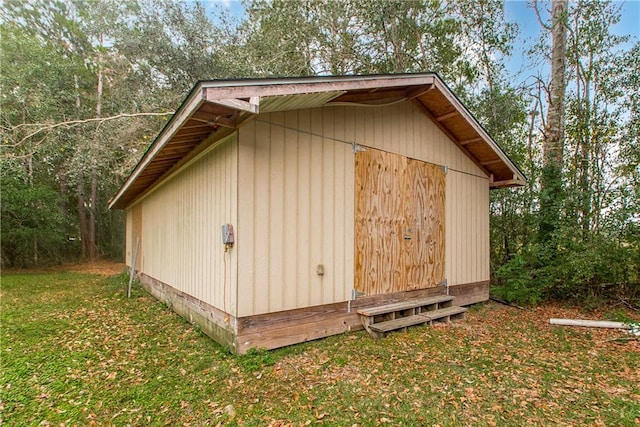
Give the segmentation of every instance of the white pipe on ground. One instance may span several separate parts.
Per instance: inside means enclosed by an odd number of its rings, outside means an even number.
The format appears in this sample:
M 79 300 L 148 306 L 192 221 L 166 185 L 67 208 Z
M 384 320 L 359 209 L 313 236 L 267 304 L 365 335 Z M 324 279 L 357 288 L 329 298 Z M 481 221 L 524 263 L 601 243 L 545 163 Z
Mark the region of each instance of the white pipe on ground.
M 607 321 L 582 320 L 578 319 L 570 319 L 550 318 L 550 324 L 554 325 L 569 326 L 577 326 L 586 327 L 601 328 L 624 329 L 630 329 L 630 325 L 621 322 Z

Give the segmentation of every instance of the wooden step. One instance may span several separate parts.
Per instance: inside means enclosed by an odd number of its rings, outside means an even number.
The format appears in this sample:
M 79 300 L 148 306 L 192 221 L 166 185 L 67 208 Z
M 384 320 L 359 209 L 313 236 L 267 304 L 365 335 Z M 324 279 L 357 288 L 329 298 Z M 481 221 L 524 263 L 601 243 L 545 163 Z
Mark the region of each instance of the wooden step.
M 416 299 L 412 299 L 395 303 L 379 306 L 364 308 L 356 311 L 361 315 L 370 317 L 393 312 L 407 310 L 418 307 L 433 305 L 448 302 L 453 300 L 454 296 L 446 296 L 441 296 Z
M 408 327 L 428 323 L 432 320 L 430 318 L 424 315 L 419 314 L 417 315 L 409 316 L 369 325 L 369 328 L 374 331 L 383 334 L 393 330 L 402 329 Z
M 433 320 L 438 320 L 445 319 L 446 321 L 450 321 L 452 316 L 453 318 L 459 317 L 464 317 L 458 315 L 463 315 L 467 310 L 467 308 L 456 306 L 453 306 L 427 312 L 422 314 L 429 317 Z
M 462 317 L 467 310 L 466 308 L 456 306 L 452 306 L 409 316 L 372 324 L 368 325 L 368 330 L 376 337 L 384 337 L 386 333 L 394 330 L 405 329 L 410 326 L 414 326 L 429 323 L 430 325 L 433 321 L 442 320 L 448 322 L 455 318 Z

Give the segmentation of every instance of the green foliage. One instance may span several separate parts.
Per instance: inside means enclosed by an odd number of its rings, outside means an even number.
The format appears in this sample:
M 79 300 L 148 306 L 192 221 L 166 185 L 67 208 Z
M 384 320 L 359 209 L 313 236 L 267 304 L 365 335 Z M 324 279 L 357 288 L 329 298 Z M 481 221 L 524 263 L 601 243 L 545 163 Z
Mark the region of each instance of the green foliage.
M 245 369 L 251 372 L 258 372 L 262 370 L 267 367 L 274 365 L 276 361 L 272 353 L 264 349 L 251 348 L 243 355 L 238 357 L 238 361 L 243 367 Z
M 502 2 L 491 0 L 470 3 L 458 2 L 382 0 L 328 2 L 319 0 L 301 2 L 253 0 L 246 5 L 247 18 L 238 28 L 245 41 L 238 52 L 250 66 L 246 71 L 249 76 L 373 74 L 431 71 L 438 72 L 453 85 L 458 94 L 463 95 L 471 85 L 479 85 L 498 77 L 500 66 L 494 66 L 490 56 L 508 53 L 514 36 L 514 26 L 505 20 Z
M 235 24 L 231 18 L 221 12 L 216 23 L 207 13 L 203 2 L 177 2 L 169 0 L 162 0 L 151 3 L 141 2 L 130 2 L 128 12 L 136 19 L 120 20 L 121 26 L 112 32 L 116 51 L 127 59 L 134 68 L 130 72 L 138 85 L 149 85 L 149 90 L 156 94 L 155 103 L 169 102 L 173 107 L 198 80 L 216 78 L 238 77 L 244 75 L 248 64 L 238 60 L 234 61 L 236 37 Z M 162 98 L 169 96 L 168 100 Z
M 491 290 L 495 295 L 506 300 L 526 304 L 537 304 L 543 301 L 553 300 L 580 301 L 588 302 L 622 298 L 627 299 L 630 303 L 640 306 L 639 294 L 636 289 L 640 280 L 635 266 L 640 254 L 638 246 L 628 245 L 622 246 L 602 235 L 586 242 L 568 235 L 557 240 L 563 242 L 562 246 L 552 247 L 539 244 L 529 244 L 496 271 L 497 285 Z
M 492 287 L 491 292 L 494 296 L 507 301 L 525 305 L 536 305 L 542 301 L 542 288 L 535 281 L 534 269 L 530 265 L 522 254 L 516 254 L 506 263 L 501 266 L 495 274 L 497 286 Z
M 624 310 L 620 308 L 617 309 L 604 314 L 607 320 L 620 322 L 628 324 L 634 323 L 636 321 L 630 317 L 628 313 Z
M 529 303 L 552 299 L 578 300 L 588 305 L 596 305 L 613 297 L 626 299 L 627 303 L 638 304 L 640 223 L 638 215 L 640 201 L 638 142 L 638 90 L 640 78 L 637 41 L 629 49 L 629 37 L 613 34 L 613 27 L 620 19 L 620 6 L 610 2 L 571 2 L 567 23 L 567 87 L 562 162 L 541 166 L 541 154 L 536 147 L 542 136 L 535 130 L 546 126 L 541 120 L 548 105 L 540 94 L 534 99 L 526 145 L 513 145 L 506 151 L 523 166 L 529 181 L 524 193 L 492 194 L 492 248 L 491 257 L 495 280 L 494 294 L 512 300 Z
M 556 233 L 561 221 L 561 213 L 565 196 L 561 165 L 553 163 L 548 163 L 541 168 L 540 181 L 545 184 L 541 189 L 539 193 L 539 201 L 540 205 L 539 216 L 539 226 L 537 240 L 542 244 L 549 244 L 553 245 L 553 238 Z
M 1 217 L 2 263 L 12 267 L 19 267 L 40 262 L 60 261 L 63 254 L 59 250 L 68 244 L 64 231 L 63 218 L 59 209 L 60 199 L 59 194 L 46 183 L 29 184 L 28 177 L 20 174 L 17 169 L 9 167 L 5 162 L 0 179 L 0 193 L 2 197 L 1 210 Z
M 3 274 L 0 314 L 0 335 L 2 423 L 8 425 L 226 425 L 261 426 L 320 424 L 333 426 L 368 425 L 412 426 L 427 425 L 520 425 L 525 418 L 530 425 L 587 425 L 597 419 L 606 425 L 633 425 L 639 411 L 640 376 L 637 343 L 609 342 L 620 334 L 616 331 L 548 328 L 548 316 L 577 317 L 578 310 L 543 307 L 534 311 L 514 310 L 491 304 L 469 312 L 464 327 L 417 327 L 376 341 L 363 331 L 345 334 L 273 351 L 257 350 L 246 356 L 232 355 L 142 291 L 137 298 L 126 299 L 125 275 L 112 278 L 71 273 L 31 274 Z

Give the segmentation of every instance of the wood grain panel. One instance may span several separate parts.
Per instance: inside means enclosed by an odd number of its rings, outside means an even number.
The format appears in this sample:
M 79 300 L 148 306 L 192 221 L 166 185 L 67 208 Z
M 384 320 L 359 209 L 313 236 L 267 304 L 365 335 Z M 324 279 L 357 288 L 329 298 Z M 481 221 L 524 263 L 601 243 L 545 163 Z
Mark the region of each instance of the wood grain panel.
M 407 223 L 405 233 L 411 240 L 405 240 L 406 249 L 404 253 L 405 259 L 403 263 L 407 276 L 407 286 L 405 290 L 417 289 L 435 286 L 444 279 L 445 249 L 444 221 L 445 217 L 445 179 L 443 170 L 438 166 L 410 159 L 407 165 L 404 186 L 406 195 L 404 199 L 405 206 L 404 210 Z
M 440 167 L 416 160 L 370 148 L 356 155 L 355 199 L 355 289 L 368 295 L 382 294 L 437 286 L 444 278 L 445 252 L 444 230 L 445 210 L 445 184 L 444 173 Z
M 237 334 L 238 352 L 243 353 L 252 348 L 263 348 L 270 349 L 302 342 L 340 333 L 358 330 L 362 329 L 362 324 L 357 311 L 358 309 L 402 301 L 411 298 L 422 298 L 445 294 L 445 288 L 439 287 L 374 296 L 365 297 L 352 301 L 350 309 L 346 302 L 336 303 L 245 317 L 237 319 Z

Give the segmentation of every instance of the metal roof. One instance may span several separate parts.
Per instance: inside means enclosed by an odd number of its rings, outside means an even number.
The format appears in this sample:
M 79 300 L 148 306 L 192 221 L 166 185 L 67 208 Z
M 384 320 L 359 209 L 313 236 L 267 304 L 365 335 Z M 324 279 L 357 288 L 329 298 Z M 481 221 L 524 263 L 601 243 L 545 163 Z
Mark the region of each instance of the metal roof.
M 331 105 L 386 105 L 396 102 L 413 102 L 473 161 L 488 175 L 492 189 L 523 185 L 526 180 L 524 175 L 447 86 L 436 73 L 351 76 L 338 76 L 200 81 L 195 85 L 177 111 L 150 146 L 123 185 L 110 201 L 109 208 L 123 209 L 175 171 L 208 146 L 232 133 L 246 121 L 261 113 L 323 107 Z

